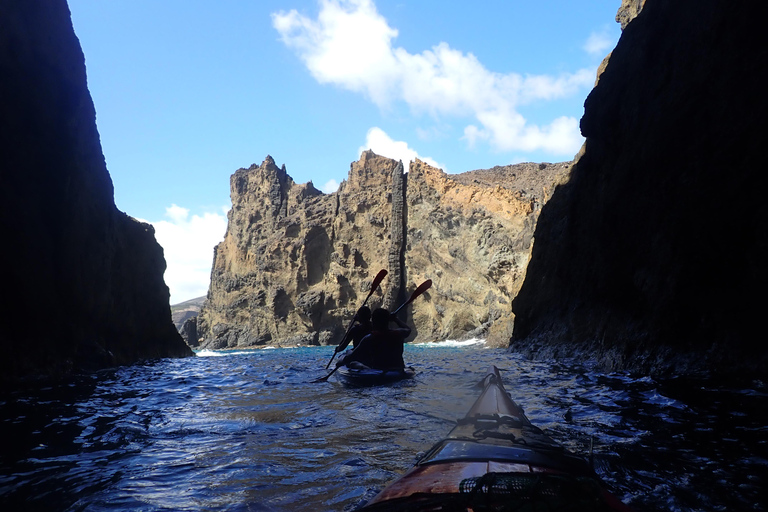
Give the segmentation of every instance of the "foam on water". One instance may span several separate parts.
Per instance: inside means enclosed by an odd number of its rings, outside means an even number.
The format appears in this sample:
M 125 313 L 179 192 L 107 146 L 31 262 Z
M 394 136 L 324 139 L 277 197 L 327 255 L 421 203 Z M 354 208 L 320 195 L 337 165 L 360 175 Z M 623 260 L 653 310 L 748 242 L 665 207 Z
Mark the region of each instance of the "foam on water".
M 321 349 L 324 347 L 307 347 L 303 346 L 285 347 L 265 346 L 265 347 L 243 350 L 237 350 L 227 349 L 221 350 L 203 349 L 195 352 L 196 355 L 202 357 L 219 357 L 233 355 L 249 355 L 261 350 L 269 350 L 282 349 L 280 350 L 315 348 Z M 408 345 L 413 346 L 433 348 L 470 347 L 480 348 L 486 344 L 486 340 L 478 338 L 473 338 L 465 340 L 453 340 L 449 339 L 444 341 L 434 342 L 408 343 Z
M 200 357 L 218 357 L 234 355 L 250 355 L 257 351 L 261 350 L 272 349 L 277 347 L 265 347 L 260 349 L 238 350 L 221 350 L 203 349 L 195 352 L 196 355 Z
M 412 345 L 420 346 L 433 347 L 466 347 L 480 345 L 485 345 L 486 340 L 475 338 L 464 340 L 446 340 L 438 342 L 434 342 L 414 343 Z

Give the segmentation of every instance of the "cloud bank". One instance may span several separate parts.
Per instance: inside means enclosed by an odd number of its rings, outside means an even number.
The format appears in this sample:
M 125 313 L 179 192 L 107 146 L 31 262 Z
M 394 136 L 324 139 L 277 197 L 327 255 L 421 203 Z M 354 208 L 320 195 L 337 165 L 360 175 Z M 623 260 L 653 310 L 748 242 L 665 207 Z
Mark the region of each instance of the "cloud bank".
M 165 281 L 170 290 L 170 302 L 174 304 L 206 295 L 209 287 L 214 245 L 223 240 L 227 225 L 227 218 L 224 214 L 210 213 L 190 216 L 187 209 L 174 204 L 166 209 L 166 217 L 170 220 L 163 220 L 155 222 L 149 221 L 155 229 L 155 236 L 159 244 L 163 247 L 167 268 L 164 275 Z
M 436 117 L 472 117 L 475 121 L 464 129 L 464 138 L 469 146 L 483 142 L 500 151 L 526 151 L 543 150 L 553 154 L 572 156 L 580 147 L 582 140 L 576 118 L 561 117 L 544 126 L 531 125 L 518 111 L 519 107 L 535 101 L 548 101 L 569 96 L 593 86 L 595 75 L 593 68 L 557 76 L 505 74 L 490 71 L 472 54 L 459 51 L 442 42 L 418 54 L 413 54 L 392 44 L 398 33 L 377 10 L 373 0 L 319 0 L 320 10 L 317 19 L 311 19 L 294 10 L 272 14 L 272 22 L 283 42 L 296 53 L 319 83 L 336 85 L 364 95 L 381 108 L 386 109 L 396 102 L 404 102 L 415 114 L 426 114 Z M 589 48 L 599 47 L 598 41 Z

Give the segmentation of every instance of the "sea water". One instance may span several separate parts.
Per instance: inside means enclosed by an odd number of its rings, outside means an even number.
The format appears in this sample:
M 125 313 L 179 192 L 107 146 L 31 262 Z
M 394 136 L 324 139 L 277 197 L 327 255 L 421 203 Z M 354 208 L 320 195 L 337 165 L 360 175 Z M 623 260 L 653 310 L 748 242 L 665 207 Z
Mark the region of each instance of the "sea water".
M 414 379 L 380 387 L 347 388 L 333 376 L 326 382 L 311 382 L 327 374 L 334 347 L 277 348 L 246 351 L 202 351 L 194 358 L 160 360 L 77 377 L 62 383 L 0 394 L 0 510 L 91 511 L 121 510 L 306 511 L 353 511 L 411 466 L 424 451 L 450 431 L 479 394 L 475 386 L 491 364 L 500 368 L 507 389 L 534 423 L 570 450 L 593 459 L 595 470 L 617 496 L 637 510 L 703 511 L 720 510 L 766 510 L 764 491 L 768 486 L 768 389 L 758 381 L 735 388 L 716 383 L 673 378 L 662 381 L 620 373 L 605 374 L 579 364 L 534 362 L 500 349 L 487 348 L 481 340 L 405 346 L 404 359 L 419 372 Z

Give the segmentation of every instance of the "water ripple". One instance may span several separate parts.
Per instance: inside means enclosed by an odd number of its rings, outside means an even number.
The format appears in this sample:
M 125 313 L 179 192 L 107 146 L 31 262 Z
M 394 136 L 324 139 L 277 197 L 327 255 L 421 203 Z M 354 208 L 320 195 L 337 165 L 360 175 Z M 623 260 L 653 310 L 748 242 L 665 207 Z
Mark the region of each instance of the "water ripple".
M 673 378 L 662 382 L 621 373 L 601 374 L 584 365 L 534 362 L 475 343 L 446 346 L 408 346 L 405 359 L 419 372 L 414 380 L 377 388 L 347 389 L 333 378 L 317 384 L 310 381 L 325 375 L 332 347 L 208 353 L 208 357 L 158 361 L 77 378 L 61 385 L 0 396 L 0 510 L 200 510 L 249 511 L 354 510 L 406 469 L 462 417 L 477 394 L 476 383 L 491 363 L 500 367 L 507 387 L 532 421 L 569 449 L 586 456 L 592 453 L 594 468 L 615 493 L 638 510 L 766 510 L 762 490 L 768 486 L 768 394 L 762 381 L 743 389 Z

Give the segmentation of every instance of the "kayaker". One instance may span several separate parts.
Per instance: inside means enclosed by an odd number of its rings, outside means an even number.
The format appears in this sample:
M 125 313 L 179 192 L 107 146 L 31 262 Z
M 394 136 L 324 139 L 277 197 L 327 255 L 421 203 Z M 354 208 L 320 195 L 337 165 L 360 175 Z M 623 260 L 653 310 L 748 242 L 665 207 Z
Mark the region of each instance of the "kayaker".
M 404 322 L 382 307 L 373 311 L 371 319 L 372 327 L 371 333 L 363 338 L 357 347 L 338 361 L 336 366 L 363 367 L 385 370 L 405 368 L 403 358 L 403 347 L 405 340 L 411 333 L 411 328 Z M 389 327 L 390 322 L 394 322 L 399 327 L 393 328 Z
M 349 340 L 351 339 L 353 348 L 357 347 L 363 338 L 372 332 L 371 311 L 367 306 L 362 306 L 357 312 L 353 320 L 354 324 L 340 344 L 340 346 L 346 346 L 349 344 Z

